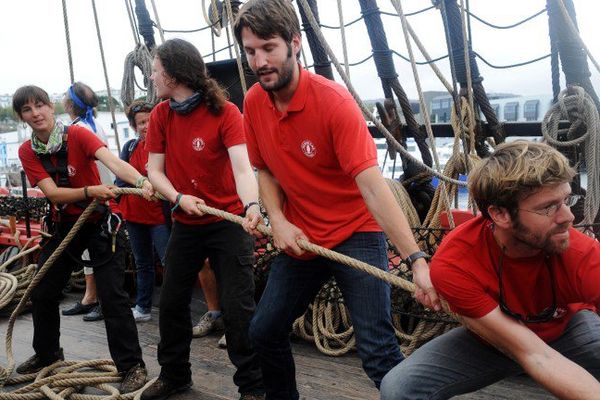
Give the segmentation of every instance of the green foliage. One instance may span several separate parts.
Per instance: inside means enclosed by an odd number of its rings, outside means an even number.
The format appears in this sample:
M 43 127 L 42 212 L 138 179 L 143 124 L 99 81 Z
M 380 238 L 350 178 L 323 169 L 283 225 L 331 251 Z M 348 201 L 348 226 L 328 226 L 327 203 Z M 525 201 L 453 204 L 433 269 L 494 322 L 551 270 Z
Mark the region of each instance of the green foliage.
M 108 96 L 98 96 L 99 102 L 97 109 L 99 111 L 110 111 L 110 109 L 108 101 Z M 111 96 L 111 102 L 116 112 L 117 111 L 123 111 L 123 109 L 119 101 L 113 96 Z

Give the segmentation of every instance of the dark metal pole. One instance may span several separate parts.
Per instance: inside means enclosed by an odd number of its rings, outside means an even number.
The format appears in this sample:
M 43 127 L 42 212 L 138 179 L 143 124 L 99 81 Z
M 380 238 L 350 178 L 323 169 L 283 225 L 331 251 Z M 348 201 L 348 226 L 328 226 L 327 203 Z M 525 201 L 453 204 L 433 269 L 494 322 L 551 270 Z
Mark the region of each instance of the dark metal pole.
M 21 179 L 23 194 L 23 198 L 25 206 L 25 221 L 26 233 L 27 239 L 31 237 L 30 217 L 29 204 L 27 190 L 27 184 L 26 175 L 24 170 L 21 170 Z

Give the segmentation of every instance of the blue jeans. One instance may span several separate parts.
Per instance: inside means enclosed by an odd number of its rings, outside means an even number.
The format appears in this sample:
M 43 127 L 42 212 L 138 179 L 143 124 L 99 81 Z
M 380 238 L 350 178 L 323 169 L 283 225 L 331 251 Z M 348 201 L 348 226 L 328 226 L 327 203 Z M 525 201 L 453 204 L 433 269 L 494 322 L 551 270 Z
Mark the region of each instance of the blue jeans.
M 136 275 L 137 285 L 136 306 L 141 312 L 146 313 L 151 312 L 152 300 L 155 278 L 155 268 L 153 247 L 154 247 L 164 266 L 165 255 L 170 233 L 170 227 L 166 224 L 157 224 L 155 225 L 143 224 L 126 221 L 126 224 L 130 239 L 130 242 L 136 265 Z
M 478 390 L 501 380 L 524 372 L 521 366 L 494 348 L 483 343 L 463 327 L 459 327 L 428 342 L 385 376 L 381 386 L 381 400 L 422 399 L 447 399 L 457 395 Z M 548 344 L 556 350 L 591 373 L 596 379 L 600 379 L 600 316 L 590 311 L 580 311 L 571 320 L 562 336 Z
M 357 349 L 364 370 L 378 388 L 385 374 L 402 360 L 391 319 L 390 285 L 366 273 L 320 257 L 310 260 L 299 260 L 281 253 L 272 263 L 266 287 L 250 325 L 250 336 L 260 360 L 268 400 L 283 399 L 298 399 L 299 395 L 296 387 L 295 368 L 289 337 L 293 322 L 304 313 L 324 283 L 333 275 L 343 295 L 351 316 L 356 337 Z M 380 232 L 358 232 L 333 249 L 338 252 L 363 261 L 384 270 L 388 267 L 387 249 L 384 235 Z

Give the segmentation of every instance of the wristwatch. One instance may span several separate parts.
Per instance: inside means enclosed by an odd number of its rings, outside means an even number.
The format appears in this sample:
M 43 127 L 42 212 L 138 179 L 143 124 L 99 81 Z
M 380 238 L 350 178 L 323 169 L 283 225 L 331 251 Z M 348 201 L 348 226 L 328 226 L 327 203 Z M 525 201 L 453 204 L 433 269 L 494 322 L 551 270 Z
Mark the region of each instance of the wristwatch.
M 426 259 L 429 257 L 428 256 L 425 252 L 421 251 L 417 251 L 409 255 L 405 260 L 410 269 L 411 268 L 412 268 L 413 263 L 419 259 L 422 258 Z

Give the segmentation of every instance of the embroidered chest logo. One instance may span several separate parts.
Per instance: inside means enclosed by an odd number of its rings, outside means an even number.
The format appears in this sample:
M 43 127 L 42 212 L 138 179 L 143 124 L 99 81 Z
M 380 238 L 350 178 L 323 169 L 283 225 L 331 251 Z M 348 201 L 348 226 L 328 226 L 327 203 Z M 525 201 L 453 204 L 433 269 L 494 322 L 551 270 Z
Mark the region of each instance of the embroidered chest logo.
M 192 146 L 195 151 L 201 151 L 204 149 L 205 145 L 205 143 L 202 138 L 197 138 L 199 137 L 195 138 L 194 138 L 192 142 Z
M 304 140 L 301 144 L 300 146 L 302 151 L 306 157 L 313 158 L 316 154 L 317 150 L 315 145 L 309 140 Z
M 67 168 L 69 177 L 72 177 L 76 175 L 76 168 L 71 165 L 68 165 Z

